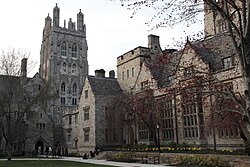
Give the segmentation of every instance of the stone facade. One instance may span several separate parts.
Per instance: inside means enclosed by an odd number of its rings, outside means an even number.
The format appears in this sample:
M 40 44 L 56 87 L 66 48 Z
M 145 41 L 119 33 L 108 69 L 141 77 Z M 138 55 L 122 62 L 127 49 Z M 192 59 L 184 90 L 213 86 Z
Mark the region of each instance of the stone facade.
M 111 104 L 114 99 L 121 94 L 121 90 L 116 79 L 114 77 L 114 71 L 110 71 L 110 76 L 105 78 L 105 72 L 102 68 L 101 70 L 96 70 L 96 75 L 86 77 L 83 87 L 79 105 L 78 109 L 74 111 L 69 111 L 64 115 L 66 135 L 72 137 L 73 141 L 68 138 L 67 143 L 70 152 L 77 151 L 81 153 L 85 152 L 94 151 L 96 145 L 100 145 L 104 147 L 116 146 L 121 144 L 122 138 L 122 129 L 121 118 L 118 111 L 113 110 Z M 78 126 L 69 125 L 69 120 L 72 115 L 76 115 L 79 120 L 76 124 Z M 72 128 L 71 129 L 67 131 L 68 128 Z M 76 143 L 72 146 L 72 143 Z M 74 133 L 77 131 L 79 133 Z
M 85 152 L 94 151 L 96 145 L 103 147 L 115 147 L 127 144 L 142 144 L 153 145 L 150 129 L 145 126 L 141 126 L 143 121 L 136 116 L 136 121 L 124 123 L 127 118 L 121 109 L 115 107 L 118 98 L 124 95 L 134 95 L 142 93 L 147 90 L 151 90 L 154 100 L 163 104 L 161 108 L 154 108 L 155 113 L 154 117 L 157 118 L 157 122 L 150 122 L 156 124 L 154 129 L 156 133 L 156 125 L 160 125 L 159 132 L 159 138 L 163 146 L 170 142 L 195 144 L 210 147 L 216 142 L 218 147 L 233 147 L 243 143 L 236 128 L 215 129 L 211 134 L 204 131 L 210 128 L 204 124 L 209 121 L 209 114 L 212 110 L 212 103 L 216 102 L 215 97 L 206 99 L 200 103 L 199 99 L 204 97 L 195 92 L 192 97 L 185 98 L 183 92 L 190 90 L 190 86 L 196 81 L 200 74 L 192 73 L 198 71 L 203 74 L 212 72 L 214 77 L 218 79 L 223 85 L 230 84 L 234 92 L 243 93 L 241 73 L 235 50 L 234 50 L 227 33 L 224 32 L 223 24 L 214 12 L 205 12 L 205 32 L 206 40 L 193 43 L 187 40 L 185 47 L 179 52 L 172 49 L 161 50 L 159 36 L 148 35 L 148 47 L 139 46 L 118 57 L 117 62 L 117 79 L 113 70 L 109 72 L 109 77 L 105 77 L 105 73 L 103 69 L 95 71 L 96 76 L 88 76 L 88 70 L 86 28 L 81 10 L 77 15 L 77 25 L 70 19 L 66 29 L 66 21 L 60 28 L 60 10 L 57 4 L 53 11 L 53 19 L 46 17 L 41 48 L 40 65 L 39 73 L 30 79 L 26 77 L 27 69 L 24 59 L 20 81 L 27 89 L 36 94 L 44 84 L 51 85 L 51 94 L 57 97 L 47 102 L 46 107 L 37 105 L 33 110 L 33 114 L 28 117 L 27 122 L 28 126 L 27 133 L 28 138 L 25 142 L 25 151 L 34 151 L 40 146 L 51 145 L 60 143 L 65 145 L 69 148 L 69 152 Z M 167 67 L 164 73 L 158 73 L 149 65 L 163 55 L 170 55 L 170 59 L 174 65 Z M 159 80 L 159 75 L 164 78 L 164 82 Z
M 54 139 L 56 142 L 65 143 L 64 138 L 62 126 L 62 116 L 64 108 L 74 107 L 78 105 L 82 86 L 85 78 L 88 74 L 88 70 L 87 51 L 88 50 L 86 36 L 86 27 L 84 23 L 84 17 L 81 11 L 77 14 L 77 26 L 70 17 L 68 22 L 68 26 L 66 29 L 66 21 L 64 21 L 64 26 L 61 28 L 59 23 L 60 17 L 60 10 L 57 4 L 53 11 L 53 20 L 48 15 L 45 19 L 45 26 L 43 32 L 43 39 L 41 47 L 40 68 L 40 74 L 45 81 L 51 84 L 53 89 L 53 93 L 59 95 L 58 99 L 53 101 L 53 106 L 49 112 L 53 120 L 55 125 L 54 134 Z

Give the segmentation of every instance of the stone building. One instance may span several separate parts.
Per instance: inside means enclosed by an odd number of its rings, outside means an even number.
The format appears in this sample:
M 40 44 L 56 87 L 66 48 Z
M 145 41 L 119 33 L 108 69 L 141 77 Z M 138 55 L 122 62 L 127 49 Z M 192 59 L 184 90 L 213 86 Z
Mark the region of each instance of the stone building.
M 1 128 L 0 143 L 2 144 L 0 150 L 4 152 L 7 148 L 6 147 L 6 141 L 2 134 L 5 134 L 8 139 L 13 146 L 12 151 L 15 154 L 35 154 L 40 145 L 43 149 L 47 143 L 47 145 L 53 143 L 53 122 L 47 114 L 44 106 L 39 99 L 40 99 L 41 95 L 47 98 L 46 94 L 43 94 L 43 91 L 47 91 L 44 80 L 40 76 L 37 72 L 32 78 L 27 78 L 27 59 L 23 58 L 21 62 L 21 72 L 20 76 L 15 76 L 1 75 L 0 80 L 0 91 L 1 95 L 0 102 L 1 110 L 0 108 L 1 116 L 0 115 Z M 9 127 L 11 130 L 7 131 Z
M 39 92 L 43 90 L 43 86 L 47 86 L 48 88 L 47 92 L 49 97 L 43 100 L 43 103 L 39 103 L 32 107 L 32 114 L 27 115 L 27 120 L 25 120 L 25 124 L 27 124 L 27 130 L 25 142 L 22 142 L 23 146 L 18 150 L 21 150 L 29 153 L 35 151 L 40 145 L 44 151 L 46 145 L 65 144 L 65 136 L 62 121 L 63 112 L 68 109 L 72 110 L 78 106 L 82 88 L 85 78 L 88 74 L 88 68 L 87 51 L 88 49 L 86 37 L 86 28 L 83 14 L 80 10 L 77 16 L 77 23 L 73 22 L 71 18 L 70 18 L 66 27 L 66 20 L 62 28 L 60 25 L 60 10 L 56 3 L 56 5 L 53 10 L 53 15 L 52 19 L 49 15 L 45 18 L 45 25 L 43 31 L 43 35 L 40 54 L 40 65 L 39 72 L 32 78 L 27 78 L 27 60 L 25 59 L 22 63 L 21 77 L 16 77 L 18 81 L 35 97 Z
M 79 104 L 79 100 L 81 93 L 81 89 L 84 82 L 84 78 L 88 75 L 88 68 L 87 51 L 88 49 L 86 37 L 86 27 L 84 21 L 84 17 L 81 11 L 81 9 L 77 15 L 77 23 L 73 22 L 71 17 L 68 22 L 68 26 L 66 28 L 66 21 L 64 21 L 63 27 L 60 27 L 59 20 L 60 22 L 60 8 L 56 5 L 53 10 L 53 19 L 51 19 L 49 15 L 45 18 L 45 24 L 43 32 L 43 36 L 41 48 L 40 65 L 39 73 L 46 83 L 50 83 L 54 94 L 58 95 L 57 99 L 53 101 L 53 104 L 48 112 L 52 119 L 54 123 L 54 141 L 57 142 L 64 143 L 64 137 L 62 125 L 62 115 L 63 111 L 67 108 L 76 106 Z
M 105 72 L 102 68 L 101 70 L 95 70 L 95 76 L 87 76 L 83 85 L 82 89 L 82 93 L 78 109 L 65 112 L 64 116 L 64 126 L 66 133 L 67 144 L 70 152 L 78 151 L 82 153 L 85 152 L 94 151 L 96 145 L 100 145 L 103 147 L 111 147 L 119 145 L 120 147 L 122 140 L 122 118 L 119 112 L 113 108 L 113 102 L 115 98 L 119 96 L 122 92 L 116 79 L 114 71 L 109 71 L 109 77 L 105 77 Z
M 44 85 L 49 85 L 52 98 L 47 101 L 46 105 L 39 104 L 32 108 L 34 114 L 30 115 L 27 120 L 27 139 L 20 145 L 20 150 L 30 151 L 35 149 L 39 146 L 58 144 L 64 144 L 68 147 L 70 152 L 77 152 L 81 153 L 93 151 L 96 145 L 104 147 L 114 147 L 128 144 L 133 145 L 139 144 L 154 145 L 157 132 L 162 145 L 172 142 L 194 144 L 209 147 L 216 145 L 220 147 L 233 147 L 243 143 L 239 133 L 239 129 L 234 121 L 226 122 L 227 126 L 206 125 L 211 119 L 210 114 L 216 110 L 212 107 L 218 106 L 221 101 L 220 96 L 207 96 L 202 92 L 212 89 L 217 88 L 224 93 L 233 92 L 241 94 L 244 88 L 240 85 L 242 78 L 235 50 L 226 31 L 225 22 L 212 12 L 205 12 L 205 40 L 193 42 L 187 40 L 184 48 L 179 51 L 172 49 L 161 50 L 160 39 L 157 35 L 148 35 L 148 47 L 137 47 L 118 57 L 117 62 L 117 79 L 113 70 L 109 72 L 109 77 L 105 77 L 105 73 L 103 69 L 95 71 L 95 76 L 88 76 L 88 70 L 86 28 L 81 10 L 77 15 L 77 24 L 69 19 L 67 28 L 64 20 L 64 26 L 60 28 L 60 8 L 56 5 L 53 11 L 53 19 L 48 15 L 45 19 L 41 49 L 39 73 L 32 78 L 26 78 L 25 62 L 24 62 L 21 75 L 17 80 L 32 93 L 37 94 Z M 219 80 L 220 85 L 214 80 L 210 82 L 208 73 Z M 120 101 L 124 102 L 125 106 L 120 106 Z M 150 123 L 145 122 L 146 116 Z M 214 87 L 207 87 L 210 83 Z M 143 115 L 138 114 L 140 109 Z

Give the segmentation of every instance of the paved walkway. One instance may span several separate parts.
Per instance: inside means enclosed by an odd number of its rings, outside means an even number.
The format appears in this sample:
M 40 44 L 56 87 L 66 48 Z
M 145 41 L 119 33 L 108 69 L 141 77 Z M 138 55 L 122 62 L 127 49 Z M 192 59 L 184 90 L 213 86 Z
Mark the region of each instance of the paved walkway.
M 104 160 L 90 159 L 84 159 L 76 157 L 65 157 L 61 159 L 44 158 L 40 159 L 36 158 L 25 158 L 11 159 L 14 160 L 65 160 L 70 161 L 81 162 L 95 164 L 105 165 L 121 167 L 166 167 L 168 166 L 158 164 L 154 165 L 155 164 L 145 164 L 135 163 L 131 163 L 117 162 Z M 169 165 L 168 167 L 170 167 Z
M 151 164 L 145 164 L 135 163 L 131 163 L 117 162 L 104 160 L 90 159 L 86 159 L 71 157 L 67 157 L 63 160 L 68 160 L 72 161 L 83 162 L 95 164 L 109 165 L 111 166 L 128 167 L 165 167 L 167 166 L 156 164 L 157 165 Z

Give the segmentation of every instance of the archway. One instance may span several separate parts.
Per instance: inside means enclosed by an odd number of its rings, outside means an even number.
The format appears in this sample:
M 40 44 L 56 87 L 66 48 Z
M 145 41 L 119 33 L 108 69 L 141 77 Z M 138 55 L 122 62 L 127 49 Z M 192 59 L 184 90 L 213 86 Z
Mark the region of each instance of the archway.
M 135 144 L 135 140 L 134 131 L 132 127 L 130 127 L 129 130 L 129 144 L 135 145 L 133 144 Z
M 44 152 L 44 143 L 40 140 L 36 142 L 35 147 L 36 153 L 38 153 L 38 147 L 42 146 L 41 147 L 41 156 Z

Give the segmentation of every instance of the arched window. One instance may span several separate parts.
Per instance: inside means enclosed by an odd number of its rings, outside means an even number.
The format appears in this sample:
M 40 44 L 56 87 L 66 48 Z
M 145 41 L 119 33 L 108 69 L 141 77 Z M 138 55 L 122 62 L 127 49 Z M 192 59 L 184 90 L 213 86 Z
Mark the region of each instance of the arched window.
M 67 64 L 64 62 L 62 65 L 62 71 L 63 73 L 67 73 Z
M 61 43 L 61 56 L 65 56 L 66 58 L 66 42 L 65 41 Z
M 127 79 L 129 79 L 129 69 L 127 69 Z
M 76 72 L 76 65 L 74 63 L 72 66 L 72 74 L 75 74 Z
M 72 46 L 72 57 L 76 58 L 77 56 L 77 45 L 74 43 Z
M 66 84 L 63 82 L 61 85 L 61 91 L 62 95 L 65 95 L 66 89 Z
M 122 79 L 123 81 L 125 77 L 124 74 L 124 70 L 122 73 Z
M 73 96 L 76 96 L 77 94 L 77 84 L 75 82 L 73 85 Z

